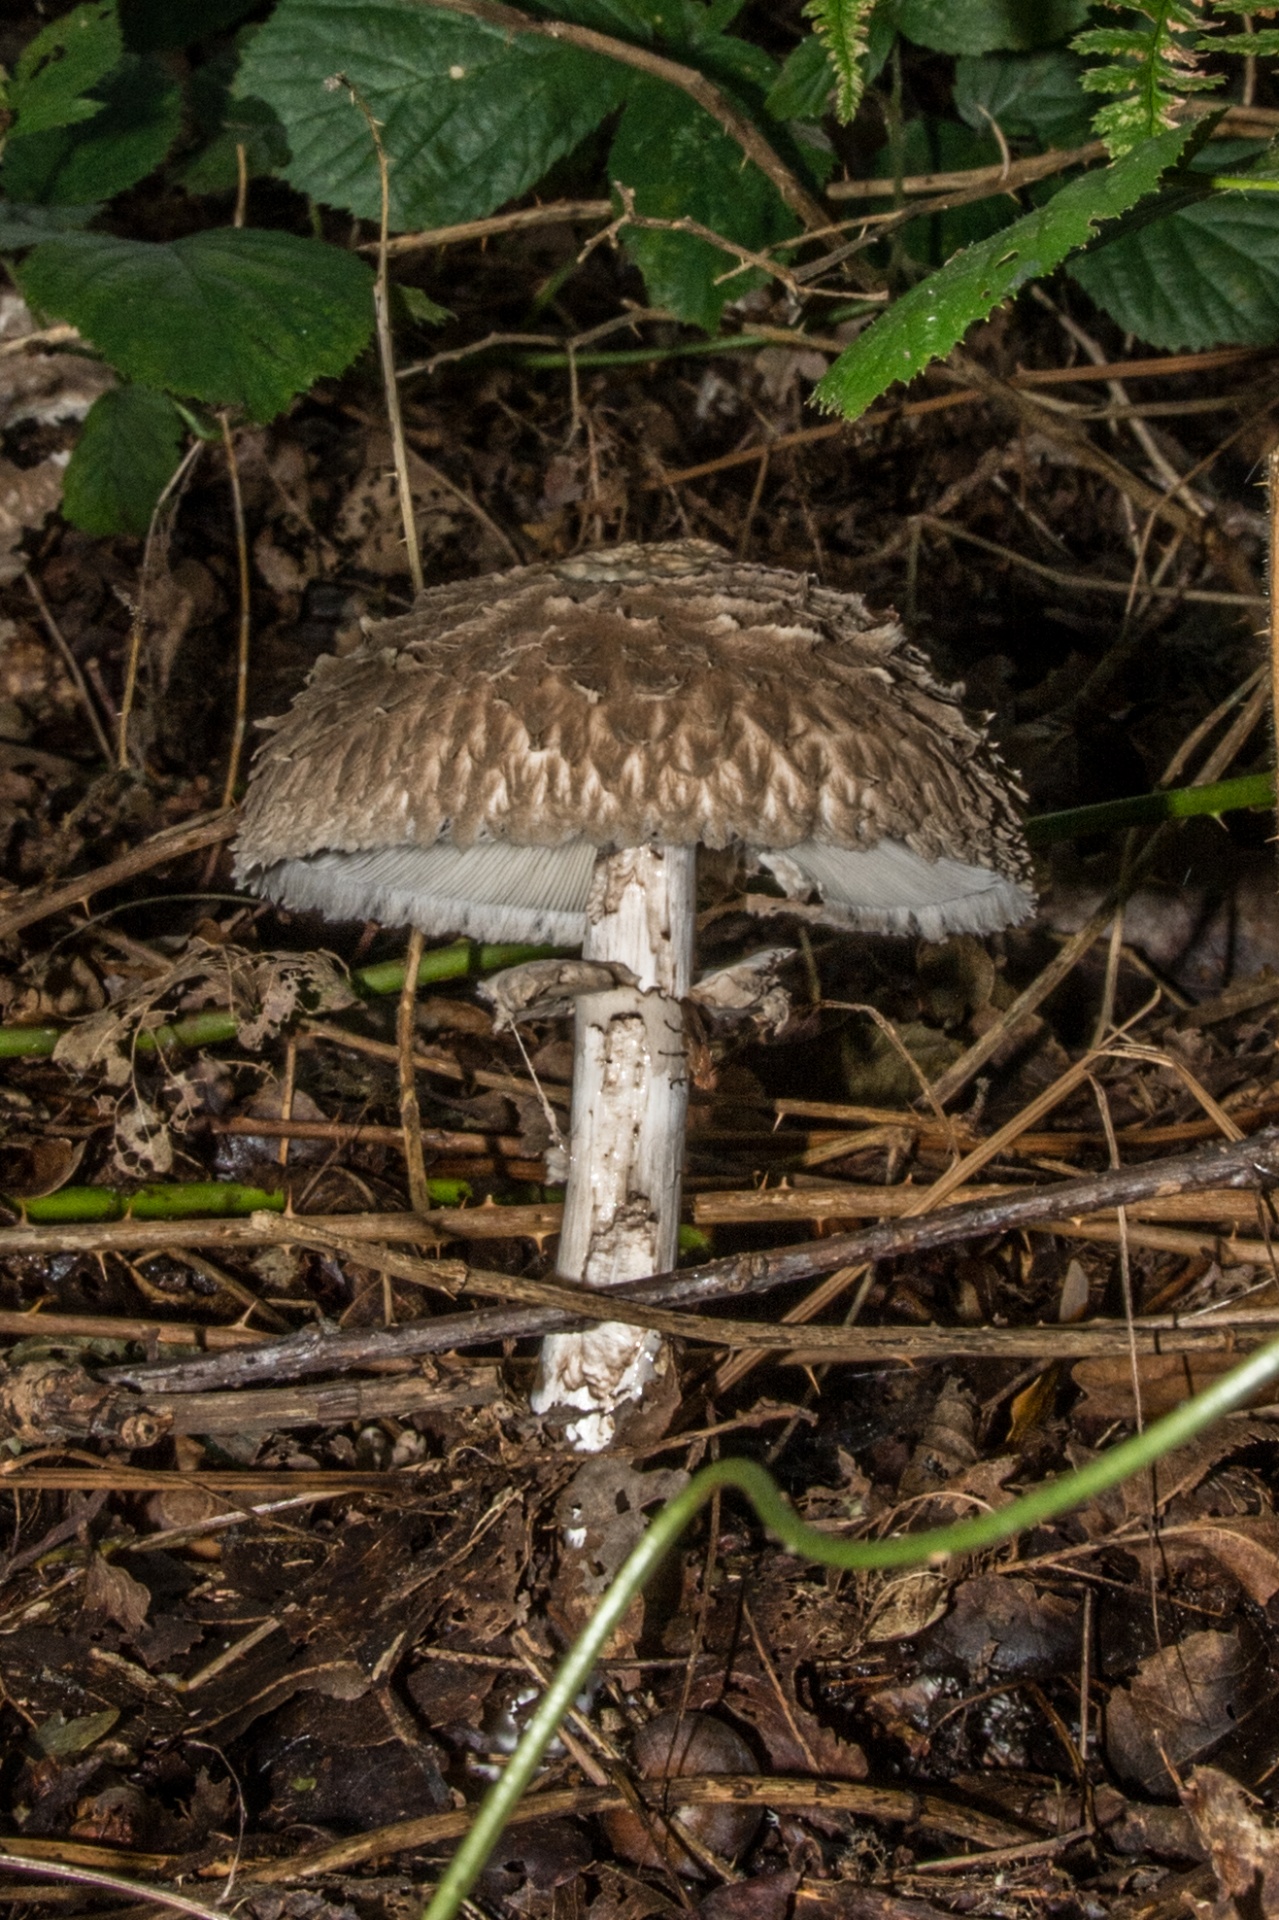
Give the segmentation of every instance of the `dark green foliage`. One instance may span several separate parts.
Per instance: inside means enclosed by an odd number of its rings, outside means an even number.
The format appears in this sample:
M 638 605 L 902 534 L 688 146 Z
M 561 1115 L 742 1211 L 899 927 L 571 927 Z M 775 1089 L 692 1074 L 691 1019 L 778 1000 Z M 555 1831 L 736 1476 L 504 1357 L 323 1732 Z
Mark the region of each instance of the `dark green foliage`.
M 148 176 L 162 163 L 178 135 L 182 113 L 181 92 L 165 66 L 157 59 L 128 54 L 105 80 L 96 86 L 92 97 L 101 107 L 91 119 L 12 138 L 6 147 L 0 181 L 6 196 L 21 202 L 69 205 L 108 199 Z
M 1017 205 L 1007 197 L 992 196 L 925 218 L 909 221 L 901 231 L 901 244 L 914 261 L 932 266 L 940 265 L 959 250 L 1000 230 L 1017 217 Z M 919 118 L 908 122 L 903 130 L 901 159 L 903 175 L 966 170 L 1000 163 L 998 142 L 987 128 L 979 132 L 952 121 Z M 886 148 L 876 157 L 875 172 L 888 178 L 889 152 Z
M 227 228 L 207 230 L 165 245 L 84 233 L 42 243 L 29 257 L 19 275 L 26 297 L 42 312 L 72 322 L 118 369 L 132 379 L 217 406 L 241 406 L 253 419 L 268 420 L 322 375 L 341 372 L 365 344 L 372 327 L 371 272 L 359 259 L 331 246 L 282 233 Z
M 835 86 L 835 74 L 826 48 L 816 35 L 808 35 L 796 45 L 766 98 L 766 110 L 771 117 L 780 121 L 816 121 L 825 113 Z
M 908 379 L 959 342 L 968 328 L 1021 286 L 1054 270 L 1068 254 L 1087 243 L 1101 221 L 1116 217 L 1156 188 L 1165 170 L 1176 162 L 1191 135 L 1180 127 L 1146 142 L 1110 167 L 1086 175 L 1063 188 L 1047 204 L 990 239 L 966 249 L 902 297 L 837 360 L 816 389 L 817 401 L 854 418 L 895 381 Z
M 1072 277 L 1119 324 L 1153 346 L 1174 350 L 1201 349 L 1225 343 L 1267 345 L 1279 338 L 1279 196 L 1223 193 L 1181 207 L 1140 226 L 1071 264 Z
M 52 22 L 29 42 L 19 57 L 8 90 L 8 105 L 16 120 L 14 132 L 25 137 L 92 118 L 100 111 L 100 102 L 89 97 L 90 90 L 116 66 L 122 53 L 122 40 L 114 0 L 91 0 Z
M 0 199 L 0 251 L 15 251 L 35 245 L 41 241 L 88 225 L 100 209 L 97 205 L 33 206 Z
M 94 536 L 118 532 L 145 534 L 160 495 L 177 466 L 184 428 L 179 412 L 168 396 L 148 386 L 127 384 L 101 395 L 89 412 L 65 476 L 63 510 L 70 522 Z
M 284 174 L 303 193 L 372 221 L 379 217 L 380 197 L 376 156 L 366 122 L 345 88 L 325 88 L 334 74 L 344 74 L 381 124 L 381 137 L 394 162 L 390 177 L 391 221 L 395 228 L 427 227 L 483 216 L 536 184 L 552 164 L 623 103 L 630 74 L 615 62 L 532 34 L 518 35 L 408 0 L 282 0 L 247 52 L 236 91 L 266 100 L 285 127 L 292 155 Z
M 223 33 L 254 10 L 258 0 L 120 0 L 120 17 L 126 46 L 134 52 L 162 52 L 185 48 L 208 37 Z
M 1065 50 L 1025 55 L 998 53 L 961 57 L 956 61 L 954 99 L 956 111 L 976 131 L 987 131 L 993 119 L 1009 141 L 1032 141 L 1043 147 L 1073 148 L 1089 140 L 1094 106 L 1080 85 L 1083 61 Z
M 858 129 L 897 128 L 880 173 L 960 172 L 1105 134 L 1116 163 L 898 222 L 887 245 L 821 287 L 833 308 L 796 296 L 799 326 L 845 316 L 868 261 L 886 270 L 896 301 L 833 365 L 818 400 L 853 413 L 957 343 L 977 318 L 1068 259 L 1078 285 L 1122 326 L 1152 344 L 1181 347 L 1279 338 L 1279 197 L 1268 192 L 1253 150 L 1206 149 L 1199 168 L 1235 168 L 1225 192 L 1182 173 L 1153 198 L 1163 172 L 1205 135 L 1184 131 L 1184 102 L 1225 78 L 1229 60 L 1205 66 L 1205 50 L 1266 55 L 1277 32 L 1231 33 L 1206 0 L 1145 0 L 1103 11 L 1082 0 L 807 0 L 799 39 L 793 13 L 763 34 L 741 0 L 524 0 L 523 20 L 473 18 L 427 0 L 89 0 L 45 26 L 0 79 L 8 142 L 0 168 L 0 250 L 27 256 L 16 272 L 43 317 L 71 321 L 129 382 L 95 407 L 68 475 L 68 510 L 84 528 L 139 531 L 179 453 L 182 399 L 269 419 L 318 378 L 348 367 L 371 333 L 370 273 L 354 246 L 221 225 L 240 182 L 276 173 L 307 201 L 318 233 L 325 206 L 374 224 L 382 206 L 372 115 L 389 162 L 390 228 L 403 232 L 484 217 L 533 190 L 614 195 L 621 246 L 643 276 L 648 303 L 714 335 L 728 303 L 768 283 L 767 266 L 745 263 L 799 236 L 798 206 L 837 164 L 823 119 L 851 119 L 877 76 L 881 95 Z M 708 80 L 796 180 L 785 191 L 680 76 L 642 70 L 641 48 Z M 116 196 L 151 179 L 183 211 L 166 242 L 136 240 Z M 438 324 L 451 317 L 411 285 L 396 294 L 396 324 Z M 308 208 L 277 190 L 270 200 L 283 227 L 303 225 Z M 558 20 L 605 36 L 605 44 L 576 45 L 554 30 Z M 814 256 L 783 247 L 775 258 L 802 266 Z M 1241 0 L 1220 0 L 1220 14 L 1247 13 Z M 848 203 L 828 203 L 833 227 Z
M 976 55 L 998 50 L 1024 51 L 1049 46 L 1082 25 L 1088 14 L 1087 0 L 896 0 L 895 17 L 899 31 L 915 43 L 946 53 Z
M 636 212 L 670 218 L 686 216 L 755 250 L 796 230 L 796 224 L 769 181 L 754 167 L 743 167 L 741 149 L 687 96 L 661 83 L 637 75 L 609 160 L 612 182 L 634 190 Z M 627 251 L 643 272 L 651 301 L 713 332 L 726 300 L 741 296 L 761 280 L 758 272 L 734 273 L 738 261 L 692 236 L 631 228 L 624 236 Z

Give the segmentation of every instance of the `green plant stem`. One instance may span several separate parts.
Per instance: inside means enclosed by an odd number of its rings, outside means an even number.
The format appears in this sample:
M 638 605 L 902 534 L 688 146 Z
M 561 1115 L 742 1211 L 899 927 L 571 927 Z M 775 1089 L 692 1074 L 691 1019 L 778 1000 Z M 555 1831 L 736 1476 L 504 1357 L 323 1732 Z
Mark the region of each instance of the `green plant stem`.
M 1155 792 L 1032 817 L 1025 822 L 1025 833 L 1032 846 L 1043 846 L 1092 834 L 1140 825 L 1201 816 L 1218 816 L 1232 811 L 1269 808 L 1275 803 L 1275 777 L 1269 772 L 1204 785 Z
M 124 1220 L 178 1220 L 199 1217 L 243 1217 L 260 1210 L 282 1213 L 288 1199 L 284 1191 L 269 1191 L 232 1182 L 154 1183 L 132 1190 L 92 1186 L 67 1186 L 50 1195 L 28 1198 L 0 1196 L 4 1204 L 21 1213 L 24 1223 L 61 1225 Z M 465 1180 L 442 1178 L 426 1182 L 431 1206 L 457 1207 L 468 1199 L 472 1190 Z
M 68 1186 L 52 1194 L 31 1199 L 13 1198 L 6 1203 L 21 1212 L 25 1221 L 37 1224 L 58 1224 L 141 1219 L 182 1219 L 200 1215 L 245 1216 L 256 1210 L 283 1212 L 287 1196 L 281 1191 L 269 1191 L 234 1183 L 195 1182 L 148 1185 L 130 1192 L 104 1187 Z
M 476 946 L 465 940 L 425 953 L 418 971 L 418 987 L 498 970 L 550 955 L 555 949 L 522 944 L 497 944 Z M 152 1053 L 171 1047 L 195 1047 L 235 1041 L 238 1021 L 229 1010 L 209 1010 L 137 1034 L 132 1045 L 138 1053 Z M 53 1027 L 0 1027 L 0 1060 L 52 1055 L 64 1029 Z M 377 998 L 400 993 L 404 980 L 404 962 L 397 959 L 354 970 L 350 983 L 361 997 Z
M 803 1524 L 764 1466 L 737 1458 L 707 1465 L 660 1512 L 631 1553 L 555 1675 L 501 1777 L 490 1790 L 425 1910 L 424 1920 L 453 1920 L 541 1761 L 563 1717 L 587 1681 L 600 1654 L 638 1592 L 700 1508 L 721 1488 L 733 1487 L 746 1496 L 760 1520 L 791 1554 L 842 1571 L 918 1566 L 988 1549 L 1109 1489 L 1159 1460 L 1279 1377 L 1279 1340 L 1274 1340 L 1170 1414 L 1077 1471 L 1044 1483 L 1010 1505 L 940 1529 L 870 1541 L 843 1541 Z
M 1212 189 L 1223 190 L 1265 192 L 1279 192 L 1279 177 L 1262 177 L 1221 175 L 1209 177 L 1208 184 Z

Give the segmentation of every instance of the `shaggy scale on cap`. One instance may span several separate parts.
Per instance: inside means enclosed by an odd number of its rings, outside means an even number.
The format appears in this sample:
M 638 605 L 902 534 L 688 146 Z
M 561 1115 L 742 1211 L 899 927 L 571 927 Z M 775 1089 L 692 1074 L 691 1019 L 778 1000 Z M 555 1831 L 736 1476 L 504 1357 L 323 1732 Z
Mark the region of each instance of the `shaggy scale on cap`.
M 772 871 L 791 898 L 820 897 L 830 925 L 925 936 L 996 930 L 1032 912 L 1028 858 L 999 758 L 889 615 L 874 614 L 858 595 L 819 588 L 808 576 L 734 561 L 706 542 L 628 545 L 425 591 L 409 614 L 382 624 L 355 655 L 320 659 L 309 683 L 257 754 L 237 849 L 237 879 L 286 906 L 496 940 L 580 941 L 597 853 L 652 843 L 741 848 Z

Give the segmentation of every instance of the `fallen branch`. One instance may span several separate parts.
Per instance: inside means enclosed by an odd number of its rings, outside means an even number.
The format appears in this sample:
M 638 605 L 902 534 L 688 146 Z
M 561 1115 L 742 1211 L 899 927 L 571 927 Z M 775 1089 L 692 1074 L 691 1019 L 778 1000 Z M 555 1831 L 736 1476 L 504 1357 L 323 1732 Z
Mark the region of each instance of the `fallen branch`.
M 850 1265 L 925 1251 L 1030 1225 L 1110 1210 L 1146 1199 L 1205 1188 L 1266 1188 L 1279 1180 L 1279 1129 L 1269 1129 L 1247 1141 L 1218 1143 L 1187 1155 L 936 1212 L 770 1252 L 739 1254 L 673 1274 L 653 1276 L 605 1290 L 611 1318 L 625 1318 L 625 1308 L 703 1306 L 719 1300 L 744 1298 Z M 152 1366 L 127 1365 L 109 1370 L 104 1377 L 114 1382 L 181 1393 L 268 1380 L 272 1383 L 404 1357 L 566 1329 L 597 1317 L 599 1293 L 588 1304 L 584 1296 L 575 1315 L 555 1306 L 507 1306 L 471 1314 L 449 1315 L 387 1329 L 359 1329 L 329 1335 L 312 1329 L 241 1353 Z M 891 1329 L 898 1354 L 919 1330 Z M 299 1220 L 284 1230 L 304 1239 L 309 1224 Z M 262 1237 L 273 1236 L 284 1226 L 272 1215 Z M 817 1346 L 809 1328 L 801 1345 Z M 484 1282 L 507 1281 L 510 1277 L 485 1275 Z
M 720 1775 L 679 1779 L 679 1801 L 689 1805 L 751 1801 L 761 1805 L 839 1811 L 957 1837 L 988 1849 L 1021 1843 L 1031 1836 L 1013 1824 L 935 1795 L 825 1778 Z M 244 1877 L 259 1882 L 290 1880 L 296 1876 L 341 1873 L 358 1864 L 461 1837 L 474 1817 L 474 1809 L 466 1808 L 407 1819 L 257 1868 L 250 1867 Z M 628 1797 L 614 1787 L 545 1790 L 525 1799 L 512 1815 L 511 1825 L 566 1814 L 583 1815 L 630 1805 Z M 640 1780 L 633 1784 L 640 1797 L 659 1807 L 669 1796 L 669 1782 Z
M 236 831 L 237 815 L 234 809 L 225 809 L 158 833 L 123 855 L 85 875 L 73 878 L 51 889 L 36 889 L 19 896 L 17 903 L 0 915 L 0 941 L 39 921 L 167 862 L 228 840 Z

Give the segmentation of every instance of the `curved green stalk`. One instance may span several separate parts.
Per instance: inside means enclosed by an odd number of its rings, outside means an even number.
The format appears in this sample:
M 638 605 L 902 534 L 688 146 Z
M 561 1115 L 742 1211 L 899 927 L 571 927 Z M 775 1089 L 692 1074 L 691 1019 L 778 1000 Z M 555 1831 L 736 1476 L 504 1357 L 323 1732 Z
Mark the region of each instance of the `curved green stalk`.
M 1007 1506 L 939 1529 L 869 1541 L 843 1541 L 802 1523 L 764 1466 L 736 1458 L 705 1466 L 655 1518 L 614 1579 L 597 1610 L 562 1662 L 502 1775 L 486 1797 L 425 1910 L 424 1920 L 453 1920 L 538 1767 L 567 1710 L 586 1683 L 608 1639 L 621 1622 L 635 1596 L 690 1521 L 717 1489 L 732 1486 L 747 1497 L 762 1523 L 796 1556 L 845 1571 L 917 1566 L 992 1547 L 1111 1488 L 1183 1444 L 1279 1376 L 1279 1338 L 1154 1424 L 1076 1471 L 1047 1482 Z

